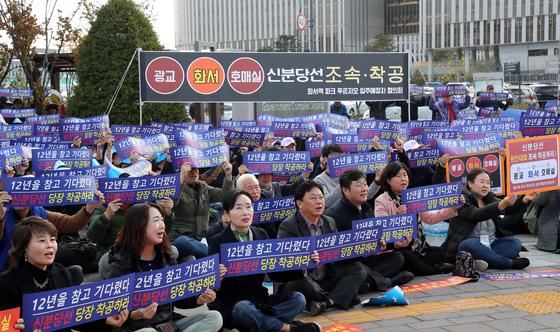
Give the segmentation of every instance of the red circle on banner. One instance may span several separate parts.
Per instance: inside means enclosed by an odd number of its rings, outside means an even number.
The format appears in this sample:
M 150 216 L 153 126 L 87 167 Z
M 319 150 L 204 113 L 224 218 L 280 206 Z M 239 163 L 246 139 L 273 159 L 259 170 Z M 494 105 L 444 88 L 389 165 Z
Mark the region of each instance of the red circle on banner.
M 182 67 L 179 62 L 172 58 L 166 57 L 159 57 L 152 60 L 146 67 L 145 76 L 147 83 L 152 90 L 160 94 L 170 94 L 178 90 L 182 85 L 184 81 L 184 72 Z
M 453 159 L 449 164 L 449 170 L 451 175 L 455 177 L 461 177 L 465 170 L 465 166 L 462 160 L 458 159 Z
M 212 58 L 204 57 L 195 60 L 190 64 L 187 70 L 187 78 L 189 84 L 193 90 L 201 94 L 211 94 L 219 90 L 225 81 L 224 72 L 223 68 L 219 62 Z
M 474 168 L 478 168 L 482 167 L 482 163 L 480 159 L 477 157 L 472 157 L 468 159 L 466 163 L 466 170 L 470 173 Z
M 239 58 L 232 63 L 228 69 L 228 82 L 232 89 L 241 94 L 251 94 L 260 89 L 264 81 L 264 71 L 261 65 L 254 59 L 244 57 L 246 58 Z
M 498 158 L 494 155 L 489 155 L 484 158 L 483 164 L 484 169 L 491 173 L 497 170 L 498 168 L 499 162 Z

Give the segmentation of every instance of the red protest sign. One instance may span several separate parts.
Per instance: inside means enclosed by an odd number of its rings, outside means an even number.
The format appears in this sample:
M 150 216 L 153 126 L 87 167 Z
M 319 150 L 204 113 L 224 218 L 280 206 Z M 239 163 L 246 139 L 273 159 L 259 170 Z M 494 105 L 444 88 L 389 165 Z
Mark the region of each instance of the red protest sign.
M 20 307 L 12 309 L 1 311 L 0 312 L 0 331 L 5 332 L 20 332 L 20 330 L 15 329 L 14 326 L 19 318 L 20 318 Z
M 555 190 L 560 188 L 560 178 L 558 173 L 559 157 L 559 143 L 560 135 L 554 135 L 511 140 L 506 141 L 506 148 L 507 156 L 506 161 L 508 173 L 507 184 L 507 195 L 532 193 L 535 190 L 546 191 Z

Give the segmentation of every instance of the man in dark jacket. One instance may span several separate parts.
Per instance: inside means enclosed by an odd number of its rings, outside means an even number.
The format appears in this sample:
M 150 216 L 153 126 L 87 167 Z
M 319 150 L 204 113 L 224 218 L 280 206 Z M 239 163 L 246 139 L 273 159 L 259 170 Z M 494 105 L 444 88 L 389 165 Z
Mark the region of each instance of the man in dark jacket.
M 366 103 L 369 107 L 369 116 L 370 118 L 374 118 L 377 120 L 386 120 L 386 107 L 392 103 L 392 102 L 367 101 Z
M 340 176 L 339 181 L 343 195 L 338 202 L 325 211 L 325 215 L 333 218 L 336 222 L 338 231 L 347 231 L 352 229 L 352 221 L 371 218 L 375 217 L 373 207 L 366 203 L 368 198 L 368 188 L 365 175 L 362 171 L 355 169 L 348 169 Z M 361 291 L 365 292 L 370 288 L 377 291 L 386 291 L 388 287 L 405 284 L 411 281 L 414 277 L 412 273 L 405 271 L 399 272 L 404 264 L 404 257 L 400 252 L 396 251 L 383 252 L 385 253 L 370 256 L 363 260 L 361 259 L 364 269 L 368 275 L 366 281 L 369 287 L 364 287 Z M 398 247 L 405 247 L 409 244 L 402 241 L 396 244 Z M 395 243 L 387 244 L 387 249 L 395 249 Z
M 312 315 L 316 315 L 336 304 L 345 309 L 362 302 L 357 294 L 360 287 L 366 279 L 366 273 L 358 262 L 336 262 L 329 264 L 320 264 L 313 270 L 308 270 L 305 278 L 290 281 L 278 287 L 280 293 L 295 291 L 301 292 L 305 297 Z M 300 185 L 296 190 L 294 197 L 298 211 L 282 222 L 278 231 L 278 238 L 306 237 L 329 234 L 337 232 L 336 222 L 330 217 L 323 215 L 325 205 L 322 187 L 313 180 L 309 180 Z
M 480 96 L 477 94 L 475 106 L 481 108 L 492 108 L 497 111 L 499 107 L 500 108 L 505 111 L 509 106 L 509 104 L 507 100 L 505 102 L 501 101 L 490 101 L 488 100 L 482 101 Z M 494 93 L 494 87 L 491 83 L 487 88 L 486 92 L 493 93 Z

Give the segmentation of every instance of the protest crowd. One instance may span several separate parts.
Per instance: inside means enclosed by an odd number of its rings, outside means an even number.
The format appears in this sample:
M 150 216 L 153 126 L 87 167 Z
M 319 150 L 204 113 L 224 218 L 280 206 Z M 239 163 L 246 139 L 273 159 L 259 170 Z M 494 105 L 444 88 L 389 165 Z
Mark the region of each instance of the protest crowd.
M 481 103 L 481 109 L 467 110 L 470 98 L 461 103 L 452 100 L 450 91 L 440 90 L 429 101 L 435 120 L 394 122 L 377 119 L 350 122 L 337 103 L 335 113 L 283 118 L 261 114 L 256 121 L 221 121 L 218 128 L 202 123 L 155 123 L 147 126 L 111 125 L 106 115 L 86 119 L 64 118 L 53 105 L 47 115 L 36 116 L 34 109 L 14 108 L 7 102 L 1 111 L 8 124 L 1 125 L 0 260 L 0 310 L 22 308 L 22 318 L 11 322 L 15 329 L 99 331 L 219 331 L 222 327 L 244 331 L 320 331 L 320 325 L 294 319 L 302 310 L 314 316 L 336 306 L 345 309 L 362 304 L 363 293 L 380 292 L 411 282 L 415 276 L 450 274 L 473 278 L 486 269 L 525 269 L 531 262 L 520 255 L 522 243 L 512 235 L 524 226 L 524 215 L 530 207 L 538 212 L 539 248 L 550 251 L 560 250 L 558 190 L 539 192 L 540 188 L 559 187 L 556 167 L 540 167 L 539 160 L 558 159 L 558 137 L 560 122 L 550 110 L 529 110 L 519 118 L 500 117 L 503 107 L 496 102 Z M 448 223 L 447 237 L 441 246 L 430 245 L 427 227 Z M 537 163 L 537 169 L 510 174 L 514 168 L 504 167 L 503 158 L 510 164 Z M 206 304 L 209 310 L 184 317 L 173 308 L 195 308 Z M 98 273 L 103 281 L 84 283 L 84 274 Z M 262 283 L 273 281 L 273 295 Z M 493 89 L 476 101 L 492 98 Z

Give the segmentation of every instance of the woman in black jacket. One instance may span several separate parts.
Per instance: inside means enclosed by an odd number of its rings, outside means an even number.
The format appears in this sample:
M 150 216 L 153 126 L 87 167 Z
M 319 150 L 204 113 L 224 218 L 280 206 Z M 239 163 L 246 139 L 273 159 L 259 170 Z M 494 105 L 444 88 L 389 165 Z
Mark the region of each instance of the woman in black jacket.
M 474 168 L 467 177 L 467 184 L 462 188 L 466 203 L 457 210 L 458 216 L 450 219 L 447 237 L 441 247 L 446 249 L 447 260 L 452 261 L 459 250 L 471 253 L 475 260 L 481 260 L 487 263 L 490 267 L 498 269 L 523 269 L 530 264 L 529 259 L 523 257 L 517 258 L 522 246 L 521 241 L 517 238 L 504 235 L 499 226 L 500 215 L 514 214 L 526 206 L 539 195 L 538 191 L 523 196 L 511 195 L 502 200 L 498 199 L 490 190 L 490 173 L 483 168 Z
M 172 252 L 170 243 L 165 232 L 164 211 L 160 205 L 152 202 L 146 202 L 133 205 L 126 212 L 123 226 L 114 245 L 109 254 L 110 267 L 108 277 L 113 278 L 132 273 L 150 271 L 168 267 L 177 264 Z M 222 328 L 222 317 L 217 311 L 210 311 L 187 317 L 172 312 L 174 305 L 180 308 L 193 308 L 211 302 L 215 299 L 214 291 L 207 289 L 203 294 L 159 306 L 155 302 L 144 308 L 131 311 L 128 319 L 121 330 L 128 332 L 142 329 L 142 332 L 157 331 L 152 327 L 158 324 L 173 320 L 181 332 L 215 332 Z
M 74 286 L 69 272 L 60 264 L 54 262 L 58 246 L 56 241 L 57 229 L 53 224 L 38 216 L 32 216 L 24 219 L 14 227 L 12 235 L 12 249 L 10 254 L 18 263 L 0 275 L 0 310 L 6 310 L 23 306 L 23 295 L 28 294 L 60 289 Z M 105 322 L 99 321 L 72 327 L 78 330 L 90 329 L 100 331 L 111 328 L 106 325 L 121 326 L 128 317 L 128 310 L 124 310 L 118 315 L 107 318 Z M 19 319 L 15 325 L 14 329 L 24 329 L 24 319 Z M 69 327 L 60 331 L 70 331 Z
M 292 322 L 293 318 L 305 307 L 305 298 L 300 292 L 288 292 L 280 294 L 269 295 L 267 289 L 262 286 L 264 279 L 264 273 L 250 275 L 224 278 L 218 291 L 216 301 L 210 304 L 208 308 L 218 310 L 224 318 L 224 326 L 231 328 L 235 327 L 249 329 L 259 332 L 272 331 L 283 331 L 320 332 L 320 326 L 315 323 L 308 323 Z M 210 239 L 209 248 L 209 256 L 220 252 L 221 243 L 244 242 L 269 239 L 266 232 L 262 229 L 251 226 L 253 218 L 253 203 L 251 195 L 245 191 L 238 189 L 227 193 L 223 201 L 224 214 L 230 221 L 229 225 L 220 233 Z M 269 273 L 269 275 L 273 281 L 286 281 L 275 278 L 284 272 Z M 221 274 L 222 278 L 227 272 L 226 267 L 220 263 Z

